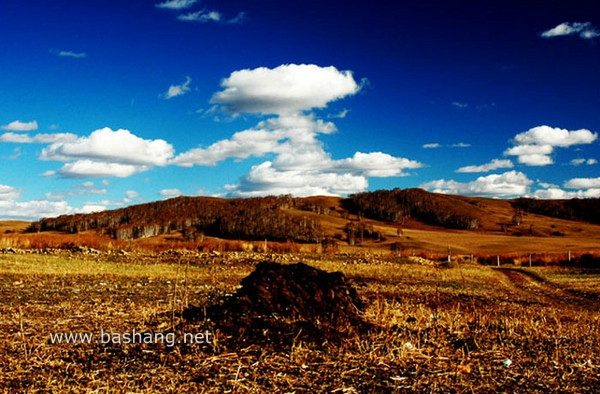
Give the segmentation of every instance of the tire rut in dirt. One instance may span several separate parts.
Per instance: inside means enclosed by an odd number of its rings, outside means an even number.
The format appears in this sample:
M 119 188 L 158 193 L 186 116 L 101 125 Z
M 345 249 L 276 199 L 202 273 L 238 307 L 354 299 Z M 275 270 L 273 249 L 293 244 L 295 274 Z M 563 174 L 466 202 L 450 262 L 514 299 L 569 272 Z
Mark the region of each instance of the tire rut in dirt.
M 532 297 L 533 301 L 541 304 L 565 307 L 576 307 L 587 310 L 599 311 L 600 307 L 600 303 L 598 299 L 572 289 L 564 288 L 548 281 L 534 273 L 512 268 L 496 268 L 495 270 L 505 275 L 513 286 L 526 296 Z

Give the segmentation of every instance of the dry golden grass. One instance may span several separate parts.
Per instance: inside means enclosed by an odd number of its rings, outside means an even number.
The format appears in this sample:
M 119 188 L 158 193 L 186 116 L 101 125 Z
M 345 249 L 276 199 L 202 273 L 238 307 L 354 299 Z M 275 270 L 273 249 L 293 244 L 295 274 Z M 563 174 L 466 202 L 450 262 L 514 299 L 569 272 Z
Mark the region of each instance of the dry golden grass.
M 30 223 L 25 221 L 9 220 L 5 220 L 7 221 L 0 221 L 0 234 L 18 232 L 24 231 L 25 230 L 29 227 Z
M 161 344 L 49 343 L 50 333 L 111 331 L 200 332 L 205 328 L 202 322 L 183 321 L 178 314 L 190 304 L 199 305 L 215 302 L 219 296 L 234 291 L 241 279 L 252 271 L 255 263 L 266 256 L 257 254 L 181 255 L 170 258 L 143 254 L 84 256 L 64 253 L 56 255 L 0 255 L 0 290 L 2 294 L 0 328 L 4 336 L 0 344 L 0 390 L 7 392 L 195 392 L 218 393 L 313 392 L 344 393 L 429 392 L 592 392 L 600 385 L 599 302 L 582 291 L 600 287 L 600 277 L 596 272 L 549 268 L 500 269 L 470 264 L 441 265 L 425 261 L 356 255 L 271 255 L 272 260 L 301 261 L 326 270 L 344 272 L 369 304 L 363 318 L 379 327 L 361 336 L 350 336 L 340 345 L 296 341 L 285 350 L 252 344 L 236 347 L 217 335 L 216 345 L 175 344 L 172 348 Z

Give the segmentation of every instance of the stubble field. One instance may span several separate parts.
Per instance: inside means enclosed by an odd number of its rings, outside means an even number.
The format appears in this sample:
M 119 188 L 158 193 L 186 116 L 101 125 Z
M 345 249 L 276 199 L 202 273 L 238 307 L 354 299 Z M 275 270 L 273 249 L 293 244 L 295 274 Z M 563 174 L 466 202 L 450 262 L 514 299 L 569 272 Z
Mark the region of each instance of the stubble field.
M 499 268 L 472 264 L 440 264 L 421 259 L 339 255 L 271 255 L 242 253 L 162 256 L 135 254 L 93 256 L 69 253 L 52 255 L 0 254 L 0 327 L 3 337 L 0 346 L 0 386 L 4 392 L 195 392 L 218 393 L 271 392 L 294 393 L 313 392 L 342 393 L 418 392 L 594 392 L 600 384 L 599 308 L 600 277 L 596 271 L 557 267 L 519 268 L 510 265 Z M 372 327 L 367 331 L 350 329 L 336 342 L 294 332 L 287 342 L 270 343 L 266 330 L 262 341 L 246 340 L 242 331 L 235 339 L 205 321 L 183 318 L 188 308 L 218 304 L 223 295 L 234 293 L 242 279 L 252 272 L 258 262 L 266 260 L 290 263 L 301 261 L 329 272 L 341 270 L 368 306 L 361 316 Z M 58 342 L 57 334 L 93 334 L 91 341 Z M 206 334 L 202 343 L 183 343 L 185 334 Z M 138 343 L 124 341 L 126 333 L 138 333 Z M 148 341 L 139 333 L 155 335 Z

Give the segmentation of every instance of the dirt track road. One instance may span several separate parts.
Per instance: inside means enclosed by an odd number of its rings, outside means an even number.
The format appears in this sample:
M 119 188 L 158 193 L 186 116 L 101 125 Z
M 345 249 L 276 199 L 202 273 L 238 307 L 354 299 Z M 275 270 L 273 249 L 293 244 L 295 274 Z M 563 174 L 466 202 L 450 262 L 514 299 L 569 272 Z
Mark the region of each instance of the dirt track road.
M 587 310 L 600 312 L 600 301 L 596 294 L 586 293 L 563 287 L 548 281 L 534 273 L 522 269 L 506 268 L 497 268 L 496 270 L 506 276 L 519 295 L 532 302 L 547 305 L 554 305 L 566 307 L 576 307 Z

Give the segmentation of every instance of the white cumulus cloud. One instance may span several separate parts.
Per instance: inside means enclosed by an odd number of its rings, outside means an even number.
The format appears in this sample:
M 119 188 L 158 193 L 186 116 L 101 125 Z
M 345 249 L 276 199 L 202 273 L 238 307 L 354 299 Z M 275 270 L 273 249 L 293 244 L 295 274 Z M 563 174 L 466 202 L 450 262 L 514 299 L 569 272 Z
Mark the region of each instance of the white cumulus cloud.
M 308 151 L 322 150 L 321 142 L 316 138 L 317 134 L 328 134 L 336 131 L 334 123 L 315 120 L 312 116 L 298 115 L 271 118 L 261 122 L 254 128 L 234 133 L 231 138 L 218 141 L 205 148 L 194 148 L 177 156 L 170 162 L 182 166 L 190 166 L 194 165 L 211 166 L 221 161 L 231 158 L 239 160 L 247 158 L 251 156 L 260 157 L 268 153 L 280 153 L 283 157 L 279 160 L 282 165 L 287 160 L 295 163 L 295 159 L 290 161 L 289 156 L 297 156 Z
M 177 197 L 183 195 L 183 194 L 180 189 L 175 188 L 171 188 L 173 189 L 163 189 L 158 193 L 162 196 L 168 198 Z
M 549 126 L 543 125 L 518 134 L 513 138 L 513 146 L 503 153 L 508 156 L 516 156 L 519 163 L 531 166 L 542 166 L 555 163 L 551 156 L 555 147 L 566 148 L 574 145 L 589 144 L 593 142 L 597 139 L 598 135 L 586 129 L 582 129 L 570 131 L 566 129 L 554 128 Z
M 64 201 L 33 200 L 31 201 L 18 201 L 21 195 L 21 191 L 15 187 L 0 184 L 0 220 L 14 219 L 25 220 L 37 220 L 43 217 L 52 217 L 67 213 L 74 213 L 75 210 Z
M 231 138 L 218 141 L 206 148 L 194 148 L 186 152 L 180 154 L 171 161 L 174 164 L 187 167 L 195 165 L 206 166 L 214 166 L 219 162 L 230 158 L 241 159 L 245 159 L 251 156 L 255 156 L 260 157 L 267 153 L 279 151 L 280 143 L 286 136 L 285 130 L 275 129 L 265 129 L 265 123 L 260 123 L 257 128 L 236 132 Z
M 554 186 L 543 189 L 536 190 L 533 194 L 533 197 L 541 199 L 561 199 L 584 198 L 600 198 L 600 187 L 590 188 L 586 189 L 572 190 L 565 190 L 555 186 Z
M 88 136 L 74 138 L 70 137 L 60 142 L 55 142 L 43 149 L 38 157 L 42 160 L 66 162 L 59 171 L 47 171 L 44 176 L 58 175 L 67 178 L 102 177 L 106 176 L 127 177 L 150 169 L 155 166 L 165 166 L 174 154 L 174 147 L 162 139 L 148 140 L 139 137 L 124 129 L 113 130 L 107 127 L 94 131 Z
M 40 143 L 45 144 L 52 143 L 69 142 L 74 141 L 78 138 L 75 134 L 67 133 L 50 133 L 46 134 L 44 133 L 31 136 L 27 134 L 19 133 L 8 132 L 0 135 L 0 142 L 23 143 Z
M 140 197 L 139 193 L 137 191 L 131 190 L 129 190 L 125 192 L 127 200 L 128 199 L 134 199 Z
M 319 139 L 320 135 L 334 133 L 336 129 L 333 123 L 316 119 L 311 115 L 296 114 L 271 118 L 260 122 L 255 128 L 235 133 L 230 139 L 218 141 L 205 148 L 194 148 L 175 157 L 170 163 L 182 166 L 190 166 L 194 165 L 209 166 L 230 158 L 242 160 L 251 156 L 261 157 L 267 154 L 274 154 L 275 158 L 253 167 L 251 171 L 240 180 L 240 184 L 236 186 L 229 186 L 229 193 L 242 196 L 289 193 L 296 195 L 322 194 L 337 195 L 363 191 L 368 185 L 367 177 L 387 177 L 408 175 L 402 170 L 423 167 L 419 162 L 381 152 L 356 152 L 352 157 L 336 160 L 324 149 L 323 144 Z
M 278 170 L 268 161 L 252 168 L 250 172 L 241 179 L 238 185 L 229 186 L 229 190 L 232 195 L 247 197 L 267 195 L 291 194 L 295 196 L 328 195 L 342 195 L 364 191 L 368 186 L 368 182 L 365 176 L 346 173 L 325 172 L 319 171 L 287 170 Z
M 579 144 L 589 144 L 597 139 L 597 134 L 585 129 L 570 131 L 566 129 L 554 128 L 548 126 L 538 126 L 519 134 L 514 137 L 514 141 L 520 145 L 547 145 L 559 147 L 567 147 Z
M 398 157 L 394 157 L 386 153 L 380 152 L 365 153 L 361 152 L 356 152 L 353 157 L 336 161 L 334 161 L 334 167 L 343 171 L 345 170 L 354 173 L 358 173 L 368 177 L 387 177 L 408 175 L 403 172 L 404 169 L 420 168 L 423 166 L 421 162 Z
M 542 199 L 555 199 L 592 198 L 600 198 L 600 178 L 574 178 L 564 183 L 564 187 L 562 188 L 557 185 L 547 183 L 538 181 L 539 188 L 531 193 L 531 197 Z
M 38 220 L 43 217 L 53 217 L 65 214 L 76 213 L 75 209 L 69 206 L 67 202 L 63 201 L 34 200 L 21 202 L 12 200 L 0 201 L 0 219 L 7 219 L 32 220 Z
M 585 189 L 600 188 L 600 177 L 596 178 L 574 178 L 566 182 L 564 186 L 571 189 Z
M 288 64 L 271 69 L 264 67 L 235 71 L 221 83 L 223 90 L 212 96 L 211 103 L 221 105 L 232 113 L 290 114 L 317 108 L 324 108 L 330 102 L 356 93 L 360 90 L 360 86 L 354 79 L 351 71 L 340 71 L 334 67 L 322 67 L 312 64 Z
M 16 120 L 6 125 L 0 126 L 1 129 L 9 131 L 32 131 L 37 129 L 38 125 L 37 121 L 24 122 L 18 121 L 20 120 Z
M 513 170 L 502 174 L 493 174 L 480 177 L 473 181 L 469 182 L 458 182 L 454 180 L 436 180 L 422 184 L 420 187 L 424 189 L 439 193 L 464 195 L 473 196 L 499 197 L 516 196 L 523 196 L 528 194 L 530 185 L 533 183 L 524 173 Z
M 20 191 L 17 189 L 11 186 L 5 185 L 0 184 L 0 201 L 14 200 L 20 197 Z
M 111 176 L 124 178 L 142 172 L 149 170 L 150 166 L 142 165 L 123 164 L 117 163 L 96 161 L 86 159 L 82 160 L 78 160 L 64 164 L 58 172 L 59 175 L 65 178 L 107 177 Z
M 227 185 L 226 189 L 230 195 L 247 196 L 288 193 L 299 196 L 320 194 L 327 195 L 338 195 L 364 191 L 368 186 L 368 177 L 387 177 L 409 175 L 403 170 L 423 167 L 419 162 L 381 152 L 355 152 L 352 157 L 333 159 L 319 137 L 338 131 L 334 123 L 316 118 L 309 110 L 325 107 L 331 102 L 356 93 L 360 88 L 349 71 L 340 72 L 334 67 L 321 67 L 313 65 L 283 65 L 274 69 L 262 68 L 234 72 L 222 82 L 223 90 L 213 95 L 211 102 L 222 107 L 233 113 L 253 113 L 273 116 L 259 122 L 255 127 L 235 133 L 229 138 L 218 141 L 206 147 L 193 148 L 176 156 L 169 163 L 181 166 L 212 166 L 224 160 L 231 159 L 239 161 L 252 157 L 263 157 L 269 155 L 268 160 L 255 166 L 234 185 Z
M 559 36 L 578 35 L 584 39 L 591 39 L 600 36 L 600 31 L 593 26 L 590 22 L 576 22 L 572 23 L 568 22 L 564 22 L 551 29 L 548 30 L 541 33 L 541 36 L 545 38 L 550 38 Z
M 113 130 L 107 127 L 96 130 L 86 137 L 80 137 L 74 141 L 54 143 L 43 149 L 39 159 L 60 161 L 83 160 L 111 163 L 134 165 L 149 165 L 164 166 L 174 153 L 174 147 L 162 139 L 150 140 L 143 139 L 124 129 Z

